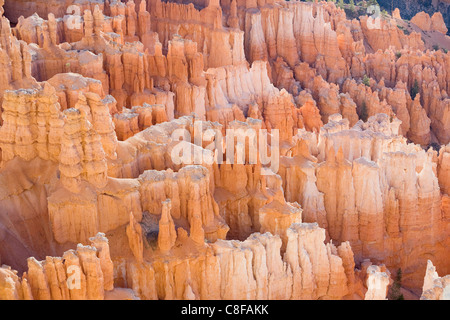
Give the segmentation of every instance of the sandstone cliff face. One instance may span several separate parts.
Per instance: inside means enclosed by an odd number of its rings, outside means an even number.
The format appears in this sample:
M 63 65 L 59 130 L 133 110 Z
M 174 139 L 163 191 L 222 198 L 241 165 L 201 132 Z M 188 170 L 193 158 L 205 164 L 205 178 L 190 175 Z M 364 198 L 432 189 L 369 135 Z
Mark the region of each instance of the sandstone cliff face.
M 74 242 L 85 240 L 100 230 L 108 231 L 128 222 L 128 216 L 122 211 L 125 207 L 134 212 L 139 219 L 141 212 L 136 183 L 116 181 L 107 177 L 108 162 L 116 159 L 116 146 L 117 142 L 110 117 L 103 117 L 108 114 L 108 107 L 102 103 L 97 95 L 93 94 L 85 98 L 83 94 L 74 108 L 64 110 L 64 133 L 61 139 L 61 152 L 59 160 L 60 177 L 57 188 L 51 189 L 48 204 L 49 215 L 56 241 L 62 243 L 69 241 Z M 78 219 L 76 224 L 70 223 L 74 219 Z M 113 206 L 112 212 L 108 207 Z
M 194 112 L 204 119 L 216 121 L 218 116 L 203 110 L 204 99 L 207 110 L 208 98 L 202 86 L 203 82 L 202 69 L 227 65 L 240 65 L 245 62 L 243 51 L 249 46 L 258 52 L 276 51 L 257 55 L 249 60 L 269 60 L 270 66 L 268 73 L 278 77 L 274 83 L 297 95 L 299 91 L 299 83 L 295 81 L 293 70 L 301 59 L 314 67 L 323 78 L 332 82 L 341 82 L 351 74 L 360 78 L 375 67 L 365 66 L 362 57 L 366 52 L 361 44 L 363 37 L 378 39 L 375 29 L 363 31 L 358 21 L 348 23 L 340 10 L 330 4 L 318 7 L 311 4 L 289 4 L 286 8 L 279 5 L 247 12 L 248 20 L 243 31 L 250 36 L 249 40 L 240 36 L 229 36 L 237 46 L 243 39 L 245 46 L 231 52 L 232 59 L 220 58 L 226 50 L 211 54 L 210 50 L 219 47 L 213 44 L 208 50 L 209 45 L 221 36 L 210 30 L 199 37 L 199 33 L 192 34 L 194 26 L 180 32 L 180 17 L 165 8 L 166 4 L 155 2 L 140 2 L 138 9 L 131 0 L 129 5 L 112 2 L 109 9 L 112 19 L 105 19 L 100 6 L 86 10 L 86 23 L 82 24 L 80 38 L 68 40 L 75 44 L 54 47 L 64 39 L 56 40 L 69 29 L 61 29 L 58 22 L 55 27 L 52 18 L 30 22 L 39 25 L 34 36 L 30 36 L 17 27 L 17 36 L 26 40 L 45 38 L 47 42 L 39 45 L 54 48 L 52 52 L 59 51 L 58 57 L 49 51 L 39 50 L 35 69 L 41 69 L 33 75 L 40 80 L 46 80 L 58 72 L 74 71 L 101 81 L 105 92 L 110 88 L 120 110 L 124 104 L 130 107 L 145 103 L 154 104 L 153 96 L 167 95 L 163 102 L 167 111 L 168 119 L 172 119 L 172 103 L 176 105 L 175 116 L 187 115 Z M 430 124 L 440 143 L 447 143 L 448 138 L 445 133 L 446 105 L 445 98 L 437 98 L 439 107 L 431 111 L 437 115 L 432 117 L 426 105 L 427 115 L 432 120 Z M 314 46 L 303 48 L 310 40 L 299 41 L 308 30 L 300 25 L 285 27 L 272 24 L 283 23 L 284 13 L 305 19 L 293 19 L 294 22 L 311 20 L 318 36 L 313 35 Z M 205 25 L 214 26 L 218 8 L 208 7 L 200 11 L 170 4 L 183 15 L 184 10 L 192 10 L 193 21 L 207 21 Z M 136 132 L 137 127 L 125 116 L 117 120 L 122 132 L 119 139 L 124 140 Z M 402 32 L 390 22 L 393 32 L 399 32 L 397 50 L 406 47 L 417 48 L 411 40 L 406 41 Z M 297 40 L 292 42 L 295 47 L 281 43 L 284 33 L 293 31 L 287 38 L 295 36 Z M 429 138 L 422 138 L 423 133 L 410 136 L 414 141 L 423 144 L 432 142 Z M 219 118 L 236 118 L 236 112 L 226 111 L 221 111 Z M 68 49 L 91 50 L 82 53 L 83 59 L 69 53 Z M 405 110 L 401 109 L 397 113 L 407 129 L 407 119 Z M 383 45 L 394 42 L 390 36 L 389 41 L 380 41 L 382 46 L 372 44 L 373 49 L 388 49 Z M 124 40 L 133 41 L 140 40 L 145 46 L 130 47 Z M 338 110 L 328 110 L 324 107 L 324 121 Z M 392 70 L 383 75 L 387 81 L 395 81 Z M 160 14 L 152 18 L 146 7 L 155 9 Z M 108 61 L 106 73 L 101 70 L 101 59 Z M 45 62 L 51 57 L 60 61 L 57 65 Z M 157 34 L 148 25 L 148 21 L 157 25 Z M 279 33 L 280 45 L 270 39 Z M 162 48 L 169 48 L 167 57 L 161 54 Z M 259 17 L 252 28 L 251 16 Z M 207 62 L 213 57 L 220 61 L 214 64 Z M 415 79 L 406 79 L 410 89 Z M 275 62 L 284 66 L 281 70 L 274 67 Z M 184 67 L 178 63 L 177 59 L 186 60 Z M 154 91 L 155 84 L 166 92 Z M 234 33 L 230 28 L 218 34 Z M 334 105 L 327 97 L 323 104 Z M 277 48 L 291 53 L 276 53 Z M 329 31 L 323 31 L 323 25 L 331 27 Z M 255 44 L 250 44 L 252 37 L 257 37 Z M 112 35 L 118 35 L 121 40 L 113 39 Z M 252 32 L 259 32 L 263 34 L 252 36 Z M 167 15 L 170 21 L 161 19 Z M 175 31 L 161 32 L 169 28 Z M 181 38 L 193 38 L 187 41 Z M 375 78 L 381 79 L 380 73 Z M 128 100 L 125 95 L 132 95 Z M 424 127 L 428 124 L 422 121 Z
M 171 215 L 178 223 L 190 225 L 191 233 L 195 220 L 199 219 L 204 230 L 206 238 L 211 241 L 225 238 L 228 228 L 220 215 L 218 206 L 211 193 L 210 186 L 210 173 L 206 168 L 199 166 L 187 166 L 174 173 L 172 170 L 164 171 L 146 171 L 138 178 L 141 182 L 140 192 L 141 194 L 141 202 L 144 210 L 156 215 L 162 215 L 170 224 L 170 219 L 166 217 L 169 210 Z M 170 210 L 164 202 L 166 199 L 170 199 Z
M 448 139 L 445 128 L 448 124 L 447 115 L 447 96 L 442 90 L 446 91 L 447 85 L 444 74 L 446 57 L 437 52 L 436 64 L 432 65 L 425 63 L 430 57 L 417 51 L 405 50 L 396 52 L 390 49 L 383 52 L 379 51 L 374 54 L 369 54 L 366 63 L 369 76 L 378 82 L 371 82 L 370 87 L 364 85 L 354 80 L 346 80 L 342 90 L 348 92 L 360 109 L 364 103 L 370 116 L 373 109 L 389 114 L 395 114 L 402 122 L 402 134 L 417 143 L 427 147 L 432 141 L 431 135 L 434 135 L 439 143 L 446 144 Z M 414 63 L 409 59 L 414 59 Z
M 387 116 L 378 115 L 378 119 L 372 116 L 366 124 L 359 123 L 352 129 L 348 130 L 348 122 L 336 117 L 321 129 L 319 148 L 313 153 L 317 158 L 311 158 L 308 148 L 303 147 L 303 155 L 294 157 L 290 167 L 300 171 L 297 176 L 282 173 L 286 198 L 292 201 L 297 193 L 304 194 L 305 182 L 298 183 L 304 180 L 313 182 L 317 187 L 317 191 L 307 191 L 315 194 L 312 207 L 308 198 L 297 197 L 299 202 L 307 213 L 328 230 L 331 239 L 338 241 L 350 241 L 357 261 L 369 256 L 385 263 L 389 268 L 398 263 L 402 270 L 414 268 L 418 276 L 405 275 L 404 282 L 410 281 L 418 285 L 422 281 L 419 277 L 424 261 L 419 259 L 414 263 L 388 258 L 392 254 L 383 255 L 391 250 L 402 250 L 408 246 L 412 238 L 429 233 L 430 237 L 426 241 L 437 241 L 431 234 L 447 224 L 446 218 L 436 216 L 442 210 L 439 203 L 444 200 L 439 194 L 439 188 L 432 158 L 424 152 L 412 153 L 397 134 L 399 127 L 398 123 L 388 124 Z M 413 207 L 423 210 L 433 222 L 421 223 L 420 232 L 410 228 L 421 219 L 410 214 Z M 392 175 L 393 168 L 401 163 L 405 170 L 405 175 Z M 312 177 L 308 179 L 308 164 L 313 167 Z M 418 254 L 417 247 L 412 250 L 409 258 Z M 443 258 L 445 253 L 436 247 L 438 254 Z M 369 201 L 365 196 L 368 191 L 372 195 Z M 402 200 L 406 196 L 410 200 Z M 406 193 L 405 188 L 411 188 Z M 403 238 L 399 239 L 401 233 Z
M 342 17 L 342 12 L 332 5 L 326 8 L 307 3 L 290 3 L 286 2 L 259 8 L 247 10 L 245 17 L 245 27 L 246 37 L 244 41 L 247 57 L 251 62 L 255 59 L 265 60 L 279 57 L 285 60 L 290 68 L 294 68 L 300 58 L 310 64 L 323 67 L 324 77 L 333 82 L 337 81 L 348 75 L 348 67 L 339 49 L 337 34 L 334 27 Z M 313 10 L 317 10 L 314 17 Z
M 349 287 L 362 286 L 361 282 L 354 275 L 352 253 L 347 243 L 337 248 L 330 244 L 324 244 L 324 231 L 315 224 L 293 224 L 288 231 L 287 249 L 284 257 L 280 255 L 281 239 L 268 233 L 263 234 L 255 233 L 243 242 L 219 240 L 213 244 L 198 244 L 193 248 L 193 242 L 179 232 L 176 248 L 172 248 L 171 253 L 163 262 L 157 258 L 140 265 L 120 260 L 117 264 L 117 271 L 125 276 L 121 280 L 136 291 L 137 288 L 142 294 L 142 298 L 151 299 L 183 299 L 187 297 L 198 299 L 303 299 L 320 298 L 337 299 L 349 294 Z M 187 251 L 196 252 L 195 259 L 188 258 Z M 144 285 L 145 278 L 148 282 Z
M 25 42 L 19 40 L 11 34 L 11 28 L 9 22 L 5 17 L 1 16 L 0 19 L 0 30 L 1 34 L 0 39 L 1 46 L 0 51 L 1 58 L 0 63 L 3 71 L 0 80 L 0 94 L 3 99 L 4 90 L 12 90 L 20 88 L 29 88 L 29 89 L 38 87 L 36 81 L 32 76 L 32 68 L 31 64 L 32 58 L 29 48 Z
M 361 27 L 366 38 L 373 50 L 385 50 L 391 47 L 393 47 L 398 50 L 406 47 L 423 50 L 424 48 L 424 43 L 419 33 L 413 31 L 411 34 L 407 35 L 397 27 L 396 21 L 392 19 L 379 19 L 380 26 L 375 28 L 371 26 L 371 22 L 368 17 L 363 17 L 361 20 Z
M 8 91 L 5 93 L 3 106 L 3 125 L 0 129 L 2 138 L 1 139 L 2 161 L 12 160 L 16 156 L 28 161 L 38 157 L 45 160 L 57 161 L 60 153 L 60 142 L 62 131 L 63 121 L 60 112 L 60 108 L 54 88 L 45 84 L 42 90 L 26 90 Z

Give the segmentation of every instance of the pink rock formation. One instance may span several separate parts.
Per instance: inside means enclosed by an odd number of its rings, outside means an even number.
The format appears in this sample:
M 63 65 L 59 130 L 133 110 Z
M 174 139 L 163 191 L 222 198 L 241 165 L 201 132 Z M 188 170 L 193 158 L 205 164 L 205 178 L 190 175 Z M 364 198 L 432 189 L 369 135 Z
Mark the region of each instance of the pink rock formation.
M 367 284 L 368 290 L 365 295 L 365 300 L 386 300 L 388 285 L 389 287 L 390 281 L 389 274 L 384 273 L 386 272 L 381 272 L 380 267 L 372 265 L 367 268 Z
M 418 26 L 421 30 L 426 31 L 435 31 L 440 32 L 444 34 L 446 34 L 448 30 L 444 22 L 443 15 L 439 12 L 434 13 L 432 17 L 430 19 L 430 17 L 427 13 L 423 12 L 419 12 L 418 14 L 411 19 L 411 22 Z
M 440 278 L 432 262 L 429 259 L 427 262 L 426 272 L 423 285 L 422 294 L 420 298 L 422 300 L 449 300 L 449 290 L 450 278 L 448 275 Z
M 130 213 L 130 221 L 126 229 L 126 233 L 128 238 L 128 243 L 132 252 L 134 257 L 138 263 L 142 263 L 143 259 L 143 248 L 142 229 L 139 223 L 136 222 L 133 213 Z
M 108 241 L 101 232 L 91 239 L 92 246 L 84 246 L 79 244 L 75 250 L 69 250 L 64 253 L 62 257 L 53 257 L 47 256 L 44 261 L 39 261 L 32 257 L 27 260 L 28 264 L 28 270 L 20 279 L 10 268 L 0 267 L 0 273 L 2 276 L 2 299 L 47 300 L 104 300 L 106 291 L 114 291 L 113 282 L 113 274 L 112 263 L 110 258 Z
M 212 196 L 210 186 L 210 173 L 205 167 L 199 166 L 187 166 L 174 173 L 171 169 L 164 171 L 149 170 L 143 173 L 139 178 L 141 181 L 140 191 L 142 196 L 141 200 L 144 211 L 148 211 L 154 214 L 165 214 L 161 216 L 161 223 L 170 229 L 170 219 L 166 216 L 169 212 L 174 219 L 178 220 L 182 220 L 190 225 L 191 231 L 199 218 L 203 229 L 205 230 L 205 237 L 211 241 L 218 239 L 224 239 L 228 230 L 228 226 L 224 223 L 223 219 L 219 214 L 219 209 L 216 202 Z M 165 230 L 165 233 L 168 239 L 173 239 L 173 232 Z M 171 199 L 171 209 L 165 199 Z M 164 243 L 172 243 L 172 240 L 162 241 Z
M 304 125 L 306 130 L 310 131 L 314 131 L 318 132 L 323 125 L 320 115 L 320 114 L 319 110 L 315 104 L 315 102 L 312 98 L 307 98 L 307 99 L 299 109 L 300 112 L 302 116 Z
M 418 26 L 418 27 L 424 31 L 431 31 L 432 29 L 431 23 L 431 19 L 429 15 L 427 13 L 423 12 L 420 12 L 414 16 L 411 20 L 411 22 Z
M 362 31 L 372 49 L 376 51 L 380 49 L 383 50 L 393 47 L 398 50 L 406 47 L 423 50 L 424 48 L 424 43 L 419 32 L 412 32 L 411 34 L 407 35 L 397 27 L 397 22 L 393 19 L 384 19 L 380 18 L 379 20 L 374 22 L 372 17 L 363 16 L 360 21 Z M 410 22 L 415 23 L 413 18 Z
M 1 138 L 2 161 L 12 160 L 16 156 L 28 161 L 38 157 L 45 160 L 51 160 L 55 161 L 59 158 L 60 152 L 61 137 L 63 130 L 63 122 L 57 97 L 54 88 L 47 84 L 40 90 L 26 90 L 8 91 L 5 93 L 3 106 L 3 125 L 0 129 L 1 134 Z
M 396 19 L 401 19 L 401 17 L 400 10 L 397 8 L 396 7 L 392 13 L 392 17 Z
M 159 250 L 163 252 L 169 251 L 174 245 L 177 238 L 175 227 L 170 211 L 171 211 L 171 201 L 166 199 L 163 203 L 161 217 L 159 223 L 158 246 Z
M 432 30 L 440 32 L 447 35 L 448 29 L 446 26 L 441 12 L 435 12 L 431 18 L 431 26 Z

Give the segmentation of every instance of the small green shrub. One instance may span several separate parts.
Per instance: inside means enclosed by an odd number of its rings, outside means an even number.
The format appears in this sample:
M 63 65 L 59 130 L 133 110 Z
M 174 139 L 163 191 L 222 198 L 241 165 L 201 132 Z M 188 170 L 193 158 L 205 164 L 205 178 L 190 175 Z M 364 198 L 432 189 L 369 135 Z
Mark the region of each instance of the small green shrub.
M 414 84 L 411 90 L 410 94 L 412 99 L 414 100 L 416 97 L 419 92 L 420 94 L 420 91 L 419 84 L 417 79 L 415 79 Z
M 404 300 L 404 297 L 402 293 L 401 292 L 402 272 L 402 269 L 398 269 L 396 277 L 394 280 L 394 282 L 391 288 L 390 288 L 388 296 L 389 300 Z
M 370 78 L 366 75 L 364 75 L 363 80 L 363 84 L 367 86 L 368 87 L 370 87 Z

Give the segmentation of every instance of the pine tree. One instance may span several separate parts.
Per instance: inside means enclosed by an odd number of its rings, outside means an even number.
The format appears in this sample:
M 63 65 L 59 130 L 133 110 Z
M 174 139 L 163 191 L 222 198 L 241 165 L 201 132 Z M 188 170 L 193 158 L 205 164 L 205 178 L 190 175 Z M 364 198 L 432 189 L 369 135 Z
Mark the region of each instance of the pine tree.
M 363 101 L 360 111 L 360 119 L 365 122 L 367 122 L 368 118 L 368 113 L 367 106 L 365 101 Z
M 411 90 L 411 98 L 414 100 L 416 96 L 420 91 L 419 84 L 417 79 L 415 79 L 414 84 Z
M 354 0 L 350 0 L 349 5 L 351 11 L 354 12 L 356 11 Z
M 370 87 L 370 78 L 366 75 L 364 75 L 363 80 L 363 84 L 367 86 L 368 87 Z
M 389 299 L 392 300 L 404 300 L 404 297 L 402 293 L 401 292 L 402 272 L 402 269 L 398 269 L 396 277 L 392 286 L 389 292 Z

